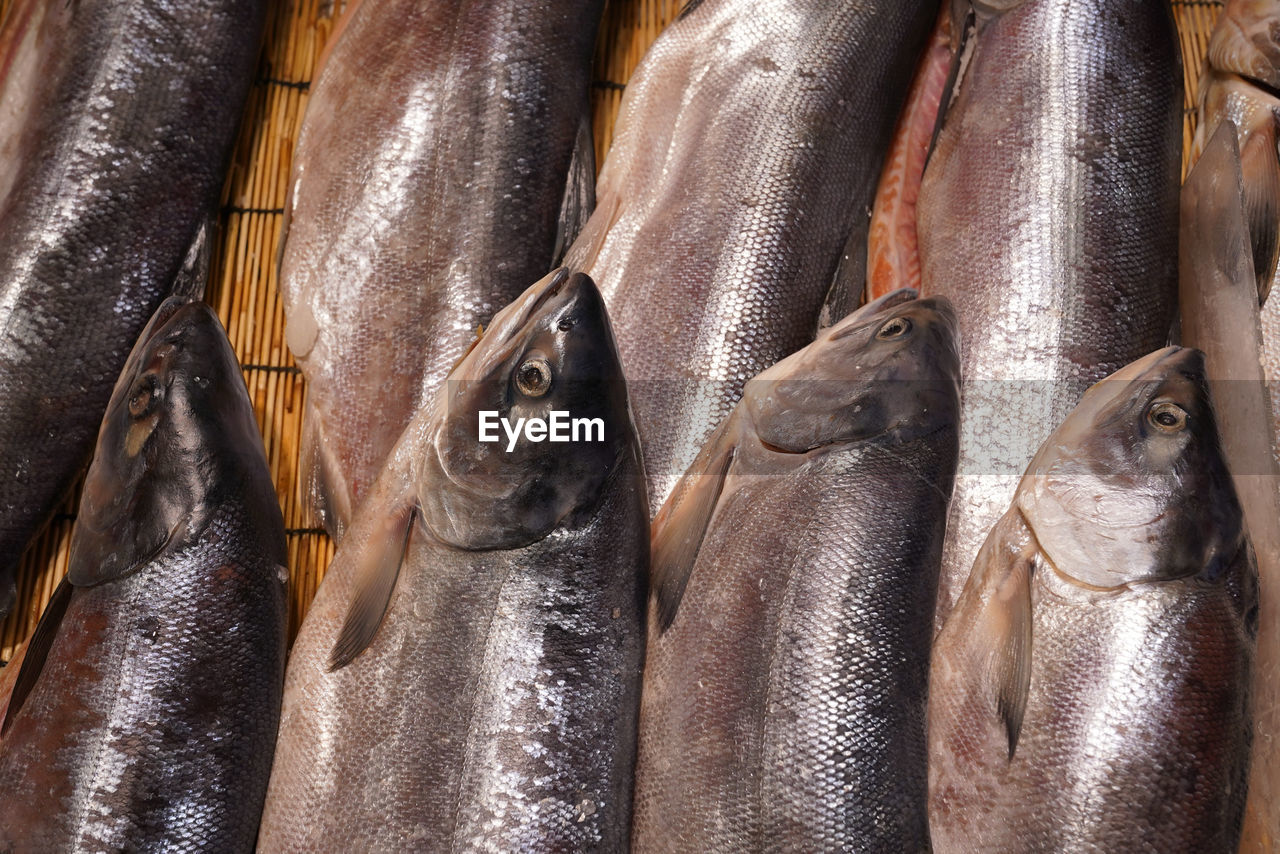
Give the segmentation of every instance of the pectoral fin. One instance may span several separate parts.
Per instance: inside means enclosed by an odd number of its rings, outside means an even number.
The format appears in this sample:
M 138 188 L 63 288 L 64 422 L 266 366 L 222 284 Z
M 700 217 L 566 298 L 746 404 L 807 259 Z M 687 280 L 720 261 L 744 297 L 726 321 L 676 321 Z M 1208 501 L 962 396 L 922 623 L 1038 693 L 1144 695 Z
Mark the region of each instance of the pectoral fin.
M 866 271 L 868 236 L 868 223 L 863 212 L 856 212 L 856 221 L 847 238 L 820 313 L 817 327 L 818 333 L 835 324 L 859 307 L 860 303 L 867 299 L 865 292 L 867 281 Z
M 590 111 L 584 103 L 559 215 L 555 248 L 553 254 L 553 267 L 561 264 L 568 249 L 577 238 L 594 210 L 596 169 Z
M 305 406 L 300 447 L 299 467 L 303 487 L 315 516 L 336 543 L 340 543 L 351 518 L 352 509 L 348 487 L 339 467 L 328 452 L 328 446 L 325 441 L 319 412 L 308 402 Z
M 407 505 L 385 519 L 381 527 L 370 534 L 368 541 L 358 555 L 354 596 L 329 660 L 329 671 L 335 671 L 347 665 L 369 646 L 381 625 L 390 603 L 399 574 L 409 548 L 417 515 L 417 505 Z
M 211 213 L 204 220 L 196 231 L 183 262 L 174 280 L 171 294 L 196 300 L 202 298 L 207 287 L 212 258 L 214 238 L 216 234 L 216 216 Z
M 974 574 L 980 574 L 982 587 L 981 604 L 973 624 L 972 648 L 978 652 L 982 665 L 977 676 L 982 682 L 982 689 L 994 698 L 996 711 L 1007 740 L 1008 758 L 1012 759 L 1016 750 L 1029 695 L 1032 657 L 1032 620 L 1031 583 L 1038 546 L 1017 509 L 1012 509 L 993 528 L 975 563 Z
M 701 546 L 723 490 L 726 476 L 736 453 L 736 440 L 730 436 L 727 421 L 712 438 L 654 519 L 651 542 L 651 584 L 656 601 L 659 630 L 664 632 L 673 623 Z
M 0 736 L 7 732 L 20 709 L 37 682 L 67 610 L 73 589 L 68 579 L 64 578 L 55 590 L 33 634 L 28 642 L 9 700 L 0 729 Z
M 677 20 L 682 20 L 696 10 L 705 0 L 687 0 L 678 15 Z
M 974 10 L 966 3 L 953 3 L 952 7 L 953 13 L 951 35 L 953 50 L 951 66 L 940 97 L 938 110 L 924 163 L 926 171 L 935 150 L 948 114 L 963 81 L 963 76 L 975 44 L 976 19 Z
M 1276 127 L 1273 121 L 1266 129 L 1247 135 L 1240 153 L 1243 178 L 1245 216 L 1249 234 L 1260 302 L 1265 301 L 1271 288 L 1280 252 L 1280 155 L 1277 151 Z

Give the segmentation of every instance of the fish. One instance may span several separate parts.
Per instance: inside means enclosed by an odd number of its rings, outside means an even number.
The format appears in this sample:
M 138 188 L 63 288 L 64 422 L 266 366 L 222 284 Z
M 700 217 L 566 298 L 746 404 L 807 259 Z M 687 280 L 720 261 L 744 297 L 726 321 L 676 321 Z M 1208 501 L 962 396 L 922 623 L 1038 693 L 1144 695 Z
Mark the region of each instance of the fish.
M 593 208 L 595 171 L 589 112 L 590 65 L 603 0 L 484 0 L 480 2 L 393 0 L 351 6 L 320 64 L 294 155 L 279 262 L 279 283 L 286 319 L 286 343 L 307 382 L 299 472 L 308 503 L 330 534 L 339 539 L 422 400 L 429 399 L 474 338 L 476 329 L 551 269 Z
M 626 397 L 626 385 L 603 301 L 590 277 L 559 268 L 504 308 L 410 424 L 335 555 L 290 656 L 279 740 L 259 842 L 261 850 L 627 851 L 644 635 L 641 621 L 647 589 L 649 519 L 640 452 Z M 519 419 L 554 422 L 556 411 L 600 426 L 550 442 L 555 428 L 531 434 Z M 493 417 L 508 425 L 486 439 L 483 424 Z M 513 445 L 505 433 L 514 422 L 521 436 Z
M 1277 148 L 1277 127 L 1280 123 L 1280 3 L 1275 0 L 1228 0 L 1211 34 L 1198 96 L 1198 119 L 1192 154 L 1192 166 L 1224 118 L 1235 123 L 1245 188 L 1245 204 L 1255 276 L 1260 299 L 1265 300 L 1280 269 L 1280 153 Z
M 626 86 L 613 142 L 597 183 L 597 208 L 565 258 L 567 265 L 599 281 L 617 331 L 645 456 L 652 509 L 659 507 L 719 423 L 729 415 L 749 378 L 812 341 L 846 242 L 865 229 L 880 167 L 937 5 L 923 0 L 841 0 L 829 3 L 788 0 L 763 5 L 743 0 L 694 0 L 659 36 Z
M 1250 736 L 1249 700 L 1257 624 L 1257 576 L 1239 505 L 1221 447 L 1201 352 L 1171 346 L 1147 355 L 1092 387 L 1038 451 L 1006 512 L 991 529 L 966 586 L 935 644 L 929 691 L 929 805 L 934 851 L 1235 851 L 1246 793 Z
M 171 293 L 195 295 L 205 287 L 219 196 L 259 52 L 266 7 L 262 0 L 134 0 L 14 0 L 0 27 L 0 365 L 0 597 L 0 613 L 8 613 L 15 595 L 14 574 L 23 551 L 67 496 L 88 462 L 112 389 L 133 344 L 163 300 Z
M 951 93 L 945 96 L 940 129 L 922 179 L 917 218 L 922 294 L 945 296 L 954 304 L 964 336 L 961 371 L 964 381 L 960 461 L 948 525 L 935 626 L 939 627 L 958 597 L 988 531 L 1008 508 L 1020 476 L 1044 440 L 1091 384 L 1168 342 L 1176 307 L 1178 210 L 1183 92 L 1180 53 L 1170 6 L 1161 0 L 1015 0 L 1001 3 L 957 2 L 952 31 L 960 34 Z
M 171 850 L 225 852 L 252 851 L 268 778 L 281 701 L 286 651 L 287 581 L 284 524 L 241 370 L 217 316 L 203 303 L 176 297 L 163 302 L 128 358 L 104 417 L 72 535 L 68 573 L 57 589 L 26 650 L 4 720 L 0 752 L 0 849 L 14 852 Z
M 1276 747 L 1280 728 L 1280 651 L 1275 634 L 1280 628 L 1280 470 L 1275 454 L 1276 439 L 1265 374 L 1264 341 L 1237 135 L 1233 121 L 1221 121 L 1209 142 L 1205 144 L 1183 187 L 1180 222 L 1180 342 L 1205 352 L 1206 370 L 1212 389 L 1225 458 L 1233 477 L 1256 558 L 1259 578 L 1258 633 L 1252 698 L 1253 732 L 1248 790 L 1240 851 L 1270 854 L 1280 843 L 1280 752 Z
M 925 722 L 933 610 L 948 502 L 958 454 L 959 358 L 954 314 L 943 298 L 917 299 L 906 289 L 869 304 L 821 333 L 816 341 L 758 375 L 654 520 L 652 542 L 654 595 L 641 709 L 634 851 L 929 851 Z

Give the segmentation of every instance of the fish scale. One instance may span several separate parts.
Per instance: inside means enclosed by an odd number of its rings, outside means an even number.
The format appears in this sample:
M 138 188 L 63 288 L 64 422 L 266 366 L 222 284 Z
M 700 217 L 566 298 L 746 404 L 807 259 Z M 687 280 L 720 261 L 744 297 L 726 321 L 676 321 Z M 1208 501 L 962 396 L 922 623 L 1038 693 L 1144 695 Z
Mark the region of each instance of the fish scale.
M 762 5 L 738 0 L 705 0 L 689 6 L 656 40 L 627 86 L 611 150 L 599 177 L 596 211 L 565 260 L 599 281 L 615 324 L 644 448 L 652 509 L 659 507 L 717 424 L 729 414 L 749 379 L 810 341 L 849 232 L 868 228 L 865 217 L 893 127 L 936 5 L 926 2 L 855 0 L 831 3 L 791 0 Z
M 284 652 L 282 570 L 264 554 L 243 548 L 243 533 L 252 527 L 240 512 L 230 508 L 214 519 L 208 542 L 134 575 L 118 586 L 92 588 L 68 609 L 65 624 L 97 627 L 60 642 L 50 652 L 57 665 L 43 671 L 40 685 L 21 709 L 24 716 L 60 722 L 44 731 L 16 722 L 0 756 L 0 782 L 11 796 L 0 810 L 0 844 L 13 851 L 139 851 L 166 841 L 192 851 L 252 851 L 261 801 L 276 729 L 275 714 L 224 718 L 201 708 L 207 697 L 225 698 L 230 684 L 245 708 L 268 707 L 279 694 Z M 212 602 L 235 598 L 252 604 L 236 612 L 210 608 Z M 63 748 L 53 738 L 63 733 L 79 733 Z M 66 777 L 37 770 L 51 763 Z M 278 649 L 274 662 L 259 650 Z

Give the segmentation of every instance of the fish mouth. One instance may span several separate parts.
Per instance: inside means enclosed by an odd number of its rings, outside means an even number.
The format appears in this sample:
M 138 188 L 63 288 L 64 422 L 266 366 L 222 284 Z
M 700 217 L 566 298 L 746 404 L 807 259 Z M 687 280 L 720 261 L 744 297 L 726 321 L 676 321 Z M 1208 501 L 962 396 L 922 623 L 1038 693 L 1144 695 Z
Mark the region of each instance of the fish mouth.
M 1144 378 L 1151 374 L 1164 373 L 1166 367 L 1174 367 L 1181 372 L 1196 374 L 1203 374 L 1203 354 L 1197 349 L 1171 345 L 1140 358 L 1100 381 L 1100 383 L 1127 382 Z
M 193 306 L 204 306 L 203 302 L 190 297 L 180 296 L 171 296 L 164 300 L 155 311 L 143 332 L 141 338 L 141 342 L 144 346 L 149 345 L 174 323 L 176 317 L 189 315 Z
M 585 297 L 595 287 L 590 277 L 582 273 L 572 273 L 562 266 L 532 285 L 527 290 L 494 316 L 489 327 L 457 364 L 448 381 L 469 381 L 483 379 L 494 366 L 508 358 L 529 327 L 549 312 L 557 311 Z
M 850 334 L 869 318 L 887 310 L 918 299 L 919 294 L 914 288 L 900 288 L 871 301 L 851 312 L 844 318 L 831 326 L 827 333 L 828 339 L 835 340 Z

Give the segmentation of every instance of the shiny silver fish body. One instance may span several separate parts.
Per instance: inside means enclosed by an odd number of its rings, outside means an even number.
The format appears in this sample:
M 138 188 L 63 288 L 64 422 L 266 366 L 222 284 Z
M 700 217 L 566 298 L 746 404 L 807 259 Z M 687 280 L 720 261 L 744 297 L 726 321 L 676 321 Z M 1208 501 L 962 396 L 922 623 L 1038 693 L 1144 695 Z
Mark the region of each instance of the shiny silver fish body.
M 648 514 L 639 451 L 602 299 L 589 279 L 560 272 L 535 286 L 502 312 L 408 429 L 338 552 L 299 635 L 289 664 L 283 718 L 259 844 L 262 851 L 333 850 L 386 851 L 625 851 L 628 843 L 643 640 L 642 615 L 648 559 Z M 477 439 L 478 412 L 529 413 L 548 406 L 603 419 L 605 441 L 561 444 L 482 444 Z
M 258 0 L 74 0 L 14 0 L 0 31 L 0 402 L 0 612 L 7 611 L 13 592 L 12 574 L 23 550 L 68 492 L 88 459 L 112 388 L 133 343 L 163 299 L 175 288 L 194 295 L 205 287 L 202 265 L 213 237 L 204 231 L 215 208 L 256 59 L 265 4 Z
M 645 452 L 651 507 L 657 510 L 719 422 L 729 415 L 748 379 L 811 341 L 846 240 L 855 228 L 865 232 L 879 170 L 937 5 L 917 0 L 785 0 L 763 4 L 738 0 L 695 1 L 661 34 L 627 85 L 614 142 L 598 181 L 598 207 L 565 262 L 588 273 L 600 283 L 615 322 Z
M 634 848 L 640 852 L 833 851 L 928 852 L 925 719 L 933 608 L 947 507 L 957 457 L 958 357 L 953 314 L 943 300 L 913 300 L 902 290 L 856 312 L 748 384 L 743 399 L 655 520 L 653 547 L 658 608 L 652 621 L 642 704 Z
M 965 385 L 960 464 L 948 528 L 938 607 L 938 626 L 958 596 L 987 532 L 1007 508 L 1021 474 L 1039 446 L 1092 383 L 1167 342 L 1175 307 L 1182 94 L 1180 55 L 1170 9 L 1164 0 L 1023 0 L 997 13 L 982 3 L 961 57 L 963 71 L 923 178 L 918 217 L 923 294 L 947 296 L 955 306 L 963 335 L 962 370 Z
M 935 643 L 929 712 L 931 829 L 936 852 L 1155 851 L 1235 852 L 1245 800 L 1250 738 L 1249 698 L 1257 618 L 1257 577 L 1240 510 L 1221 450 L 1199 351 L 1169 348 L 1151 354 L 1094 387 L 1042 448 L 1023 479 L 1011 506 L 987 539 L 968 584 Z
M 29 644 L 14 697 L 26 700 L 8 710 L 0 753 L 0 849 L 13 852 L 196 851 L 213 853 L 252 851 L 270 770 L 283 686 L 287 615 L 284 526 L 240 368 L 216 316 L 206 306 L 175 299 L 165 303 L 133 353 L 111 400 L 73 535 L 69 573 Z
M 316 79 L 295 156 L 281 257 L 280 286 L 287 319 L 286 341 L 308 382 L 301 472 L 310 501 L 331 534 L 340 535 L 422 400 L 430 398 L 474 337 L 478 327 L 553 267 L 563 209 L 570 232 L 591 210 L 594 167 L 589 131 L 588 74 L 603 0 L 483 0 L 479 2 L 359 2 L 345 21 Z

